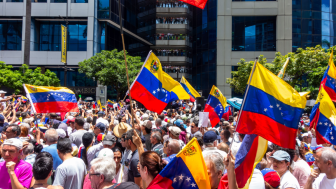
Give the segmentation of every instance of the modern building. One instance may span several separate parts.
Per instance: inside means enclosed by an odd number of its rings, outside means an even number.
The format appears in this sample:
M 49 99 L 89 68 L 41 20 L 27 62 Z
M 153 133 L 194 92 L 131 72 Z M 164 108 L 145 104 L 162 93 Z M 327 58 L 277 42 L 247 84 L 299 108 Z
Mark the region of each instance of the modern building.
M 76 91 L 81 91 L 82 96 L 95 96 L 96 91 L 92 89 L 97 86 L 97 82 L 87 78 L 82 74 L 78 73 L 78 63 L 91 57 L 102 50 L 122 49 L 119 21 L 118 1 L 114 0 L 67 0 L 49 0 L 31 0 L 30 59 L 30 67 L 39 66 L 42 70 L 49 69 L 57 74 L 60 80 L 62 86 L 72 87 L 76 87 Z M 0 0 L 0 30 L 1 34 L 0 39 L 0 60 L 15 67 L 23 64 L 25 38 L 26 4 L 26 0 Z M 149 37 L 138 35 L 137 0 L 122 0 L 122 9 L 125 43 L 126 49 L 130 55 L 139 55 L 145 58 L 152 44 Z M 66 83 L 64 83 L 65 74 L 64 65 L 61 61 L 61 25 L 66 25 L 65 18 L 68 13 L 68 53 L 67 64 L 72 71 L 66 71 Z M 113 98 L 114 91 L 109 91 L 110 98 Z

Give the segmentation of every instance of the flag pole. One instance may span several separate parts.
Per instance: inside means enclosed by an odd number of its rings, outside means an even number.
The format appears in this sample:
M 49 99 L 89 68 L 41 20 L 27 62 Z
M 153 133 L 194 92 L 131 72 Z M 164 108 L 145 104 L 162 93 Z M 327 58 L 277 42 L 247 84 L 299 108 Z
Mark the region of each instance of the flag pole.
M 121 5 L 121 0 L 118 0 L 119 12 L 119 19 L 120 31 L 122 39 L 123 48 L 125 63 L 126 74 L 127 78 L 127 82 L 129 94 L 130 103 L 130 107 L 132 119 L 131 122 L 132 120 L 131 124 L 132 122 L 132 127 L 134 130 L 134 120 L 133 105 L 131 95 L 129 80 L 128 68 L 127 63 L 125 47 L 124 41 L 123 28 L 122 22 Z
M 231 148 L 234 141 L 234 136 L 236 132 L 236 129 L 239 123 L 243 108 L 244 108 L 245 103 L 248 92 L 250 87 L 250 83 L 254 73 L 257 61 L 258 61 L 258 57 L 256 57 L 252 70 L 248 83 L 248 84 L 244 97 L 241 108 L 240 109 L 238 118 L 235 129 L 233 134 L 232 141 L 230 145 L 230 148 L 229 148 L 231 152 Z

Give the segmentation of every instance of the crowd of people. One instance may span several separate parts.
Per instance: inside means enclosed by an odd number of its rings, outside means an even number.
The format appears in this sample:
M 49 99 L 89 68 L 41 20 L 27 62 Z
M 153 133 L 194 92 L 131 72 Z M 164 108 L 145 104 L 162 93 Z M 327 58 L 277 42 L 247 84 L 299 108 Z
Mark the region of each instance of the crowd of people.
M 158 56 L 185 56 L 187 55 L 187 51 L 182 49 L 156 49 L 152 51 Z
M 162 1 L 157 0 L 156 6 L 158 7 L 167 8 L 179 8 L 177 7 L 184 8 L 189 8 L 189 5 L 188 4 L 181 1 L 174 0 Z
M 186 66 L 162 66 L 163 71 L 167 73 L 190 73 L 188 72 L 192 69 L 190 67 Z
M 47 188 L 84 189 L 100 189 L 105 188 L 112 189 L 165 188 L 152 181 L 160 172 L 183 148 L 194 136 L 200 145 L 212 189 L 216 189 L 226 183 L 229 189 L 238 189 L 235 172 L 235 157 L 246 135 L 235 132 L 238 116 L 237 111 L 227 120 L 222 118 L 216 127 L 200 124 L 199 114 L 202 110 L 201 105 L 187 100 L 173 102 L 170 108 L 158 114 L 145 109 L 134 108 L 134 114 L 131 115 L 129 99 L 125 101 L 120 109 L 107 108 L 103 111 L 93 107 L 93 102 L 78 101 L 79 112 L 68 112 L 64 116 L 59 113 L 33 114 L 29 102 L 23 103 L 20 98 L 15 104 L 11 99 L 19 97 L 14 95 L 5 97 L 5 91 L 0 91 L 0 130 L 1 134 L 0 189 L 43 189 Z M 295 150 L 283 148 L 269 142 L 267 152 L 264 157 L 254 170 L 249 189 L 267 189 L 271 188 L 288 189 L 327 189 L 336 188 L 336 148 L 332 145 L 324 144 L 320 146 L 316 144 L 315 131 L 309 129 L 309 119 L 307 115 L 302 115 L 296 141 L 296 146 Z
M 188 24 L 188 18 L 186 17 L 157 17 L 156 20 L 156 24 Z

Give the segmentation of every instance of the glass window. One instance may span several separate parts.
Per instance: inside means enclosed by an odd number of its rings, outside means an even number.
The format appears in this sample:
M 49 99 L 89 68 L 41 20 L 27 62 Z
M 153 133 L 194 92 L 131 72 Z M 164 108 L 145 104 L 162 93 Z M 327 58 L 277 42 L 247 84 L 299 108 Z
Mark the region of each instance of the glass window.
M 6 0 L 6 2 L 23 2 L 23 0 Z
M 42 21 L 44 22 L 40 22 L 39 35 L 39 46 L 38 51 L 60 51 L 61 49 L 61 25 L 62 25 L 66 24 L 64 22 L 52 21 Z M 87 22 L 85 22 L 79 21 L 81 22 L 75 21 L 77 22 L 69 22 L 68 29 L 68 51 L 86 51 L 87 47 Z
M 232 17 L 232 39 L 233 37 L 232 44 L 232 51 L 276 51 L 276 17 L 272 16 L 264 17 L 260 16 L 258 17 Z
M 47 3 L 47 0 L 33 0 L 30 2 L 34 3 L 38 3 L 42 2 L 43 3 Z
M 66 0 L 50 0 L 51 3 L 66 3 L 68 1 Z
M 0 35 L 0 50 L 21 50 L 22 38 L 22 21 L 20 20 L 11 20 L 7 21 L 5 20 L 1 20 L 0 23 L 1 34 Z

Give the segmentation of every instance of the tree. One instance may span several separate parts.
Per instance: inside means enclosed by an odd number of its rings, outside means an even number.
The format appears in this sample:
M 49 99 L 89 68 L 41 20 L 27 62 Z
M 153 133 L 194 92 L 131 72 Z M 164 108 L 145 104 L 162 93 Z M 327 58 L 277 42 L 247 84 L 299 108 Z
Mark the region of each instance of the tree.
M 14 89 L 16 94 L 24 92 L 23 91 L 23 84 L 28 84 L 40 86 L 53 86 L 57 87 L 60 86 L 60 81 L 57 77 L 56 74 L 47 69 L 43 75 L 41 72 L 41 68 L 39 67 L 33 70 L 34 69 L 29 69 L 28 65 L 24 64 L 18 69 L 20 70 L 13 70 L 13 68 L 11 65 L 7 65 L 3 62 L 0 61 L 0 87 L 5 86 Z
M 286 70 L 284 80 L 288 83 L 298 91 L 301 92 L 306 91 L 310 91 L 311 99 L 315 99 L 317 96 L 321 80 L 326 69 L 328 64 L 330 55 L 331 49 L 323 49 L 319 44 L 315 47 L 308 47 L 305 49 L 300 48 L 295 52 L 291 52 L 283 56 L 280 52 L 276 52 L 274 61 L 268 64 L 266 58 L 261 54 L 259 58 L 259 62 L 273 73 L 277 75 L 288 57 L 290 57 L 290 60 Z M 254 61 L 247 62 L 242 58 L 238 64 L 238 71 L 232 71 L 232 78 L 228 78 L 227 81 L 231 88 L 234 88 L 235 92 L 244 93 L 248 80 L 251 71 L 254 63 Z
M 110 86 L 118 92 L 118 98 L 125 94 L 128 89 L 126 73 L 124 56 L 123 51 L 118 52 L 116 48 L 110 52 L 105 50 L 100 53 L 98 53 L 90 58 L 79 63 L 79 73 L 85 73 L 88 78 L 94 79 L 98 80 L 100 84 Z M 141 61 L 141 57 L 137 56 L 135 57 L 128 55 L 126 51 L 126 56 L 128 67 L 128 71 L 130 83 L 130 86 L 135 79 L 135 78 L 139 72 L 143 64 Z

